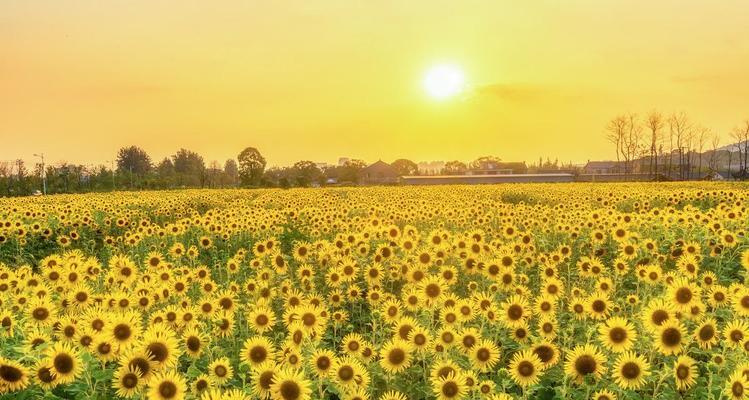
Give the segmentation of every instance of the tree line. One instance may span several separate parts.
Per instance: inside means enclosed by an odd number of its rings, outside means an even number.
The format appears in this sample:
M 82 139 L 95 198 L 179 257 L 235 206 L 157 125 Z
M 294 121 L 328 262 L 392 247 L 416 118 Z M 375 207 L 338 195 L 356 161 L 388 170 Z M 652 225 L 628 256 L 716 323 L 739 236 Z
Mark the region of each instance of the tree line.
M 275 187 L 298 187 L 321 186 L 334 182 L 359 183 L 361 172 L 366 166 L 365 161 L 353 159 L 337 166 L 322 165 L 306 160 L 299 161 L 290 166 L 267 168 L 266 158 L 255 147 L 247 147 L 234 158 L 228 159 L 224 162 L 213 161 L 207 164 L 201 155 L 188 149 L 179 149 L 174 155 L 155 162 L 145 150 L 136 145 L 120 148 L 115 159 L 107 165 L 88 165 L 63 162 L 45 165 L 38 163 L 30 167 L 22 160 L 0 161 L 0 196 L 12 196 L 29 195 L 42 190 L 46 186 L 47 193 L 72 193 L 120 190 L 142 190 L 188 188 Z M 400 159 L 391 164 L 400 174 L 409 175 L 417 173 L 417 165 L 410 160 Z
M 625 174 L 641 173 L 659 178 L 680 180 L 697 179 L 713 173 L 725 174 L 726 178 L 745 179 L 749 178 L 749 118 L 730 132 L 732 144 L 720 148 L 720 136 L 701 124 L 694 121 L 684 112 L 673 113 L 666 115 L 654 109 L 642 117 L 635 113 L 627 113 L 616 116 L 607 123 L 605 131 L 607 140 L 615 146 L 616 159 L 622 166 L 621 171 Z

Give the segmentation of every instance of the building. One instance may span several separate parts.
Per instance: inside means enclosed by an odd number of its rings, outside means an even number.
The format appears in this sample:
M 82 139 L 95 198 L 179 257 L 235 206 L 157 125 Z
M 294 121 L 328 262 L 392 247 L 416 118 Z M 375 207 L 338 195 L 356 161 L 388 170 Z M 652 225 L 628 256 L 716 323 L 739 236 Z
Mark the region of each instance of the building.
M 618 174 L 625 173 L 625 166 L 623 162 L 613 161 L 589 161 L 583 168 L 583 173 L 592 175 L 611 174 Z
M 414 185 L 436 185 L 459 184 L 489 184 L 512 183 L 536 183 L 573 182 L 575 177 L 571 174 L 505 174 L 501 175 L 497 174 L 485 174 L 483 175 L 448 175 L 426 176 L 405 176 L 401 177 L 401 182 L 405 184 Z
M 399 173 L 389 164 L 380 160 L 364 168 L 361 172 L 361 181 L 365 184 L 391 184 L 398 183 L 399 179 Z

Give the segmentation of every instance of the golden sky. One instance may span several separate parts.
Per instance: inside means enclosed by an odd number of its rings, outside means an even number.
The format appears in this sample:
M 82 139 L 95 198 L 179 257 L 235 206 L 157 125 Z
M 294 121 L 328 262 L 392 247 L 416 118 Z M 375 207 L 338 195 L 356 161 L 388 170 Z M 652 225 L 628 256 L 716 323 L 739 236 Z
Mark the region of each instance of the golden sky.
M 68 1 L 0 0 L 0 160 L 32 157 L 33 152 L 45 152 L 49 161 L 96 163 L 111 159 L 119 147 L 138 143 L 157 160 L 183 146 L 201 153 L 207 162 L 234 157 L 247 145 L 257 146 L 272 165 L 283 165 L 302 159 L 333 162 L 340 156 L 389 161 L 403 157 L 415 160 L 470 160 L 488 153 L 509 161 L 535 161 L 540 156 L 575 162 L 614 158 L 613 148 L 604 138 L 603 128 L 610 117 L 626 111 L 645 113 L 656 106 L 665 112 L 683 111 L 727 140 L 730 129 L 749 116 L 749 6 L 745 0 L 699 1 L 577 1 L 444 1 L 440 0 L 378 1 L 343 0 L 337 1 Z M 425 70 L 444 61 L 463 67 L 468 90 L 461 96 L 443 101 L 428 98 L 421 85 Z

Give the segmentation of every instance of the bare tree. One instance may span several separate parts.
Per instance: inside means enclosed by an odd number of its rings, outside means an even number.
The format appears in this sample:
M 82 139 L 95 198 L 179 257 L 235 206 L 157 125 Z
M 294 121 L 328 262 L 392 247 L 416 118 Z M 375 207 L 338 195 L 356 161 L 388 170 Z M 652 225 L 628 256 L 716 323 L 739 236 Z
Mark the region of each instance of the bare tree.
M 698 166 L 697 171 L 699 177 L 702 173 L 702 166 L 703 158 L 702 153 L 706 142 L 711 133 L 710 129 L 703 126 L 700 126 L 697 131 L 696 140 L 697 151 L 696 152 L 696 156 L 698 159 Z
M 645 124 L 650 134 L 649 147 L 650 161 L 649 172 L 652 176 L 653 173 L 658 174 L 658 145 L 661 140 L 661 132 L 664 126 L 664 122 L 662 114 L 654 109 L 646 116 Z
M 607 139 L 615 146 L 617 162 L 620 162 L 625 155 L 624 145 L 623 145 L 626 132 L 627 121 L 626 116 L 620 115 L 609 121 L 606 127 L 607 135 Z
M 718 134 L 714 134 L 711 141 L 711 154 L 709 160 L 709 168 L 713 171 L 717 172 L 719 168 L 718 163 L 718 147 L 720 143 L 720 138 Z
M 749 173 L 749 119 L 745 121 L 743 126 L 737 127 L 731 132 L 731 137 L 736 142 L 732 145 L 738 150 L 739 166 L 739 175 L 741 179 L 745 179 Z
M 685 163 L 688 171 L 688 161 L 685 157 L 685 147 L 690 144 L 692 138 L 693 128 L 686 113 L 682 112 L 677 114 L 673 113 L 669 119 L 669 128 L 671 137 L 675 140 L 676 150 L 678 151 L 679 161 L 679 178 L 683 180 L 684 178 Z

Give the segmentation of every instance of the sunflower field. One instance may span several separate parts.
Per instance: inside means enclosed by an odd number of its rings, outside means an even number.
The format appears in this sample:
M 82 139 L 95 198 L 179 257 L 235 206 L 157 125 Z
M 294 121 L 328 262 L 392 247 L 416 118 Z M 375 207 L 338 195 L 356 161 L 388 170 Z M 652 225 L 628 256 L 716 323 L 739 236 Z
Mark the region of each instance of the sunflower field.
M 269 190 L 195 190 L 73 195 L 0 199 L 0 399 L 274 399 L 408 400 L 435 399 L 749 399 L 749 288 L 745 280 L 749 266 L 749 186 L 735 183 L 530 184 L 486 186 L 390 187 Z

